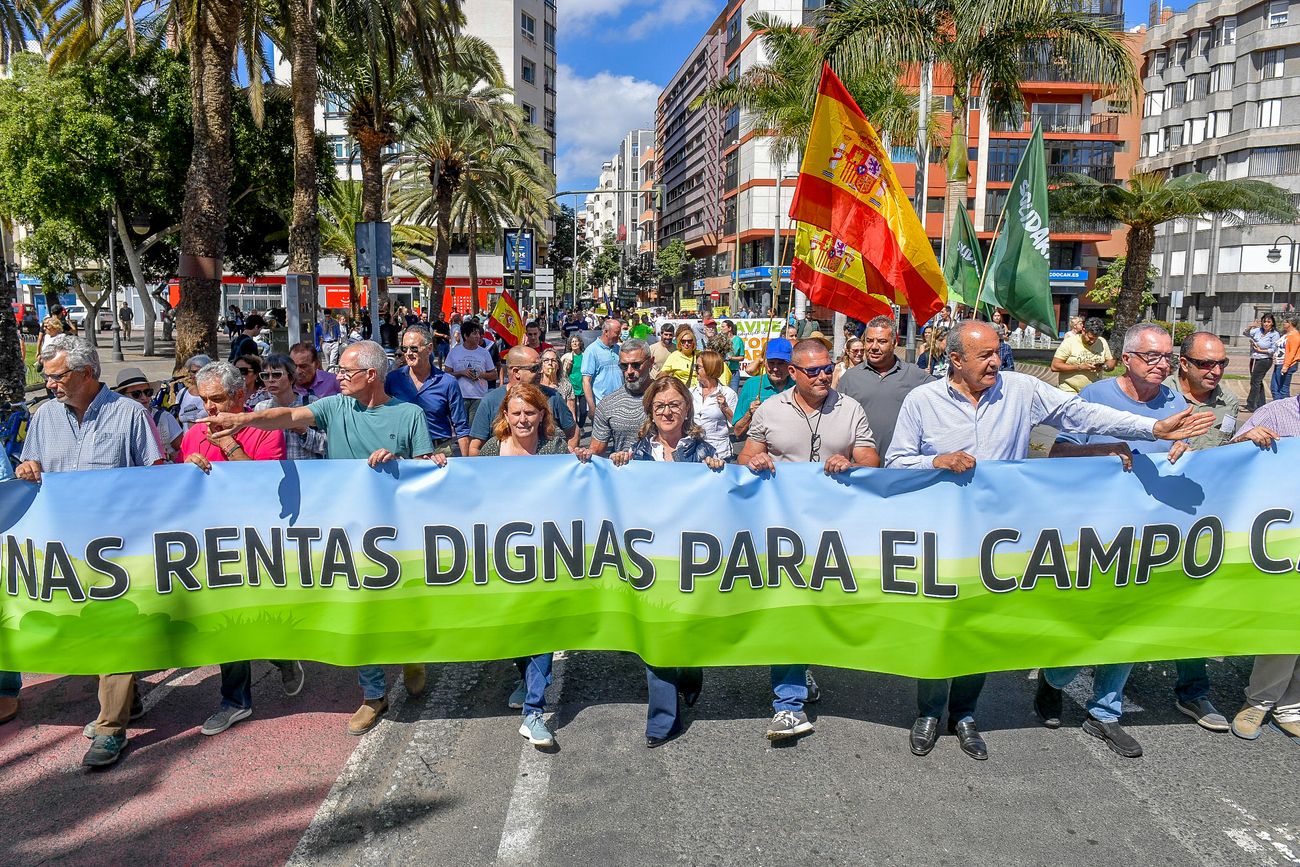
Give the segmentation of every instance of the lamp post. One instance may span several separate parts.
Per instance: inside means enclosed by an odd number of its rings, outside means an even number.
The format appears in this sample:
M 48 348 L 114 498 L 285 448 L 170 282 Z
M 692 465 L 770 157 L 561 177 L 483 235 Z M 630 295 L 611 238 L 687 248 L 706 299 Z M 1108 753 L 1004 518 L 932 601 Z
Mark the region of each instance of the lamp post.
M 115 268 L 115 248 L 114 243 L 115 219 L 112 211 L 110 211 L 108 225 L 108 253 L 110 305 L 110 312 L 113 336 L 113 360 L 117 363 L 125 360 L 122 348 L 120 320 L 118 316 L 116 295 L 117 291 Z M 87 323 L 90 328 L 98 328 L 98 323 Z
M 1271 263 L 1277 263 L 1281 258 L 1281 251 L 1279 245 L 1284 239 L 1289 245 L 1287 301 L 1287 312 L 1293 311 L 1293 285 L 1296 268 L 1296 241 L 1287 235 L 1280 235 L 1274 240 L 1274 245 L 1267 253 L 1267 260 Z

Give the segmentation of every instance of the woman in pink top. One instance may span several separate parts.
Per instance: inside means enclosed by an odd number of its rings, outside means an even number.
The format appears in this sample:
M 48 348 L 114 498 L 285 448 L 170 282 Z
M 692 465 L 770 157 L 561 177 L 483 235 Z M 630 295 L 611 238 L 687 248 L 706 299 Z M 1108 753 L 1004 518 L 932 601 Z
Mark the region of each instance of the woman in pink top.
M 190 427 L 182 439 L 177 461 L 193 463 L 205 472 L 209 472 L 213 461 L 285 460 L 284 431 L 261 431 L 250 427 L 241 429 L 233 435 L 225 431 L 213 435 L 204 420 Z M 211 362 L 195 374 L 195 392 L 202 400 L 209 417 L 225 412 L 245 412 L 246 380 L 232 363 L 226 362 Z

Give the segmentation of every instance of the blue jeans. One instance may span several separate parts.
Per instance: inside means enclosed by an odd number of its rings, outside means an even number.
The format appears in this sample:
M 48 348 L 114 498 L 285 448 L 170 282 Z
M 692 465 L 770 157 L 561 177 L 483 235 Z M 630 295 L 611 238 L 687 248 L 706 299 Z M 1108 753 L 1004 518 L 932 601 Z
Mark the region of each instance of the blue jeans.
M 553 653 L 546 653 L 527 657 L 516 658 L 514 662 L 525 684 L 526 694 L 522 711 L 523 716 L 545 712 L 545 691 L 552 681 Z
M 775 695 L 773 709 L 778 712 L 787 710 L 797 712 L 802 711 L 808 692 L 805 676 L 806 672 L 806 665 L 780 665 L 771 667 L 770 672 L 772 688 Z
M 1094 686 L 1092 696 L 1086 705 L 1089 715 L 1101 722 L 1116 722 L 1120 719 L 1122 712 L 1123 690 L 1134 663 L 1125 663 L 1094 666 Z M 1062 689 L 1070 684 L 1081 671 L 1082 667 L 1044 669 L 1042 674 L 1051 686 Z
M 1198 659 L 1184 659 L 1176 660 L 1177 678 L 1175 689 L 1177 699 L 1185 704 L 1207 698 L 1210 688 L 1206 662 L 1204 658 Z
M 222 708 L 252 708 L 251 690 L 252 684 L 251 662 L 246 661 L 220 664 Z M 291 661 L 271 660 L 272 664 L 282 670 L 293 665 Z
M 1291 379 L 1297 365 L 1285 368 L 1281 365 L 1275 365 L 1271 385 L 1272 400 L 1279 400 L 1290 396 Z
M 986 674 L 980 673 L 949 679 L 919 679 L 917 684 L 918 716 L 941 719 L 947 706 L 950 723 L 973 722 L 977 703 L 986 679 Z
M 374 665 L 357 667 L 358 679 L 363 691 L 363 700 L 372 701 L 384 698 L 387 692 L 387 685 L 385 672 L 382 666 Z
M 8 671 L 0 671 L 0 697 L 17 697 L 20 692 L 22 684 L 22 677 L 21 673 Z
M 699 668 L 660 668 L 646 665 L 646 677 L 648 690 L 646 736 L 650 738 L 663 738 L 672 736 L 681 730 L 681 719 L 680 692 L 700 692 L 703 680 L 703 670 Z

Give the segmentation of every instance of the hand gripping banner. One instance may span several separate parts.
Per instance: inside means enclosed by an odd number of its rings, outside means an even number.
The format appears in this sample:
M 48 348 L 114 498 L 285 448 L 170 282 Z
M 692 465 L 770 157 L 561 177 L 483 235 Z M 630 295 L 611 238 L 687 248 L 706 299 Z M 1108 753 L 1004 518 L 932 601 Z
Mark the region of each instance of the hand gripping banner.
M 1127 474 L 1114 457 L 986 463 L 959 477 L 942 471 L 861 470 L 832 479 L 819 466 L 783 464 L 767 478 L 733 466 L 717 474 L 700 465 L 581 463 L 570 457 L 452 459 L 446 468 L 409 460 L 374 471 L 361 462 L 219 463 L 209 477 L 188 465 L 47 475 L 43 484 L 0 482 L 0 669 L 102 674 L 263 658 L 301 658 L 342 665 L 507 658 L 554 650 L 622 650 L 663 666 L 810 663 L 926 677 L 1034 667 L 1300 651 L 1300 490 L 1287 481 L 1300 458 L 1300 443 L 1283 441 L 1274 454 L 1247 444 L 1185 454 L 1176 465 L 1139 455 Z

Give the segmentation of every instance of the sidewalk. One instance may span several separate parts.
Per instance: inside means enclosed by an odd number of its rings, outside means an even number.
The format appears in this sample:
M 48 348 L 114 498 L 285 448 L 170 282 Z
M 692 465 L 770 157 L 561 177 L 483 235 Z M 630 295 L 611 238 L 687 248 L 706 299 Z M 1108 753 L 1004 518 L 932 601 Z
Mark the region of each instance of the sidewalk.
M 101 364 L 101 380 L 111 387 L 120 371 L 128 367 L 137 367 L 154 380 L 165 381 L 171 377 L 174 366 L 174 340 L 163 341 L 159 329 L 154 345 L 154 356 L 143 356 L 143 336 L 141 330 L 135 329 L 130 340 L 122 340 L 124 361 L 113 361 L 113 332 L 98 332 L 97 337 L 98 344 L 97 348 Z M 224 360 L 229 350 L 229 340 L 223 331 L 218 333 L 219 354 L 216 360 Z M 28 385 L 27 392 L 43 390 L 43 385 Z

